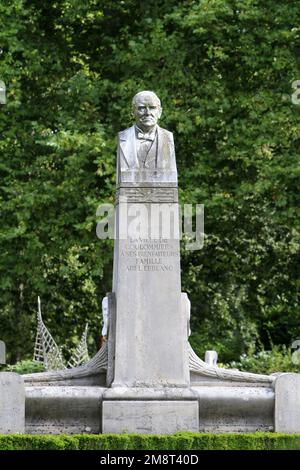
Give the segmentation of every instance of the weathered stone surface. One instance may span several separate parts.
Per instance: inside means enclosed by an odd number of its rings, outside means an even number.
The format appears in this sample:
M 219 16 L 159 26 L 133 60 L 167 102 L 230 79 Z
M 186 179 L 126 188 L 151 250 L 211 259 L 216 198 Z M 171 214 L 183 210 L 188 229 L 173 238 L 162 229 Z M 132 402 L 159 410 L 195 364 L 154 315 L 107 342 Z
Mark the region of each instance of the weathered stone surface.
M 106 388 L 98 387 L 81 387 L 77 386 L 67 387 L 63 386 L 59 387 L 51 386 L 53 387 L 26 387 L 26 432 L 34 434 L 44 434 L 51 433 L 55 434 L 66 433 L 70 434 L 79 433 L 101 433 L 101 402 L 103 393 Z
M 153 203 L 174 203 L 178 202 L 178 193 L 177 188 L 169 185 L 167 186 L 160 186 L 148 185 L 144 185 L 124 186 L 120 186 L 117 191 L 117 203 L 123 202 L 132 203 L 132 202 Z
M 118 237 L 115 242 L 114 271 L 114 290 L 116 297 L 116 326 L 115 375 L 113 386 L 126 385 L 130 387 L 139 386 L 188 386 L 189 382 L 187 328 L 187 319 L 181 305 L 181 279 L 179 245 L 179 239 L 165 238 L 153 239 L 149 236 L 141 235 L 137 232 L 135 236 L 125 239 Z M 143 207 L 147 213 L 141 213 L 141 225 L 148 225 L 148 216 L 151 210 L 150 203 L 134 205 Z M 119 219 L 122 203 L 117 208 L 117 235 L 122 221 Z M 131 211 L 129 203 L 126 211 Z M 153 225 L 148 226 L 153 230 Z
M 108 309 L 109 327 L 108 332 L 109 330 L 108 339 L 108 361 L 106 377 L 106 383 L 107 387 L 110 387 L 114 379 L 115 354 L 115 350 L 116 328 L 116 310 L 115 293 L 108 293 Z
M 138 170 L 133 169 L 129 170 L 124 170 L 120 173 L 119 178 L 120 183 L 133 184 L 141 184 L 143 187 L 145 184 L 150 182 L 158 186 L 163 182 L 173 184 L 171 183 L 177 182 L 177 171 L 149 170 Z
M 7 372 L 2 372 L 0 375 L 0 434 L 24 433 L 25 425 L 25 395 L 24 382 L 22 378 L 19 374 Z
M 123 403 L 148 402 L 154 403 L 165 402 L 192 402 L 199 403 L 199 432 L 241 432 L 272 431 L 274 427 L 274 409 L 275 395 L 272 387 L 234 386 L 229 384 L 225 386 L 217 386 L 207 385 L 200 387 L 164 389 L 137 388 L 133 389 L 126 387 L 122 389 L 107 389 L 100 387 L 26 387 L 26 433 L 93 433 L 106 432 L 105 420 L 118 419 L 118 406 L 109 408 L 103 417 L 104 423 L 104 430 L 102 430 L 102 402 L 114 403 L 119 401 Z M 143 406 L 140 406 L 141 416 L 145 415 Z
M 230 386 L 213 386 L 191 387 L 198 397 L 199 403 L 199 432 L 244 432 L 267 431 L 274 431 L 274 425 L 273 419 L 274 413 L 274 389 L 266 387 L 252 387 L 236 386 L 233 384 Z
M 275 382 L 275 432 L 296 433 L 300 433 L 300 374 L 287 373 L 279 376 Z
M 126 432 L 131 433 L 160 434 L 169 434 L 180 431 L 192 431 L 197 432 L 199 428 L 198 417 L 198 403 L 195 401 L 115 401 L 103 401 L 103 433 L 122 433 Z
M 109 388 L 104 392 L 103 396 L 103 400 L 120 400 L 147 401 L 151 400 L 158 401 L 163 400 L 172 401 L 197 401 L 198 397 L 197 393 L 192 388 L 186 387 L 181 388 L 179 387 L 158 387 L 160 386 L 152 387 L 131 387 L 123 386 L 121 387 L 115 387 Z

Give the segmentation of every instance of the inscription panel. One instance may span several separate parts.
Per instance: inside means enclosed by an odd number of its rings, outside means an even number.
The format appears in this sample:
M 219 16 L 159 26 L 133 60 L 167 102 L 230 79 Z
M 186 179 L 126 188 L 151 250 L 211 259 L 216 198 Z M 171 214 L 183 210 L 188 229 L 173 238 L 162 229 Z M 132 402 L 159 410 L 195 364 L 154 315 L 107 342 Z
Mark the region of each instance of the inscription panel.
M 178 267 L 179 251 L 174 249 L 174 246 L 166 239 L 149 240 L 138 238 L 136 239 L 129 239 L 124 245 L 120 254 L 126 265 L 126 272 L 132 272 L 136 271 L 151 272 L 173 271 Z
M 171 203 L 178 202 L 178 193 L 177 188 L 167 187 L 129 187 L 125 188 L 123 187 L 118 189 L 117 194 L 117 202 L 139 202 L 162 203 Z

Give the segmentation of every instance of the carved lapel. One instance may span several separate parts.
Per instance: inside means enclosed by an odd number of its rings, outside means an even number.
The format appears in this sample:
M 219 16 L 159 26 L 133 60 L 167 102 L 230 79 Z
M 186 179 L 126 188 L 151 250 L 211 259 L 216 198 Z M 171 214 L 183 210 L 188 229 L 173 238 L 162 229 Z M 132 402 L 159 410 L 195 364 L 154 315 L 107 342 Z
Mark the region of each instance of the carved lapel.
M 125 132 L 120 136 L 120 147 L 123 154 L 124 159 L 126 162 L 128 166 L 128 168 L 138 168 L 138 163 L 136 146 L 135 135 L 135 128 L 136 127 L 132 126 Z
M 164 168 L 166 163 L 166 157 L 165 155 L 166 151 L 166 147 L 165 136 L 162 129 L 158 126 L 157 127 L 157 136 L 158 140 L 157 161 L 157 168 Z

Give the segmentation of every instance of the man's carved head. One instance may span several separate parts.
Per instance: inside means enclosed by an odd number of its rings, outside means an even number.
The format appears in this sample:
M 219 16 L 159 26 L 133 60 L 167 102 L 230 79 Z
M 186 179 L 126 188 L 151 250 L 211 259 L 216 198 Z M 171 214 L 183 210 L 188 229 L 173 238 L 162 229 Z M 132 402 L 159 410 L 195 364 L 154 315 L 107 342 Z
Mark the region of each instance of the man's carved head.
M 155 126 L 162 113 L 161 103 L 160 100 L 154 92 L 150 91 L 142 91 L 135 95 L 132 101 L 132 110 L 135 117 L 137 126 L 145 132 L 151 131 Z

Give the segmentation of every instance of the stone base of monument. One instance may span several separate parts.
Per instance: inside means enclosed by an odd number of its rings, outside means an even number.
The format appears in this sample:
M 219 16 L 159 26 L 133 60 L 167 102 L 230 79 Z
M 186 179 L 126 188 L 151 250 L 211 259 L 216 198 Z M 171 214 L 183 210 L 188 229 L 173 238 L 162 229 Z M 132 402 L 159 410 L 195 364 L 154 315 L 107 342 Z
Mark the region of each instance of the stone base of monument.
M 171 434 L 180 431 L 191 431 L 198 432 L 199 428 L 199 414 L 198 397 L 191 389 L 178 387 L 148 388 L 113 387 L 105 392 L 103 396 L 102 415 L 102 432 L 107 433 L 124 433 L 165 434 Z
M 110 383 L 107 359 L 107 346 L 104 346 L 88 364 L 71 370 L 31 374 L 24 376 L 26 395 L 26 433 L 92 433 L 96 434 L 104 432 L 169 433 L 181 430 L 208 432 L 251 432 L 260 431 L 299 432 L 300 380 L 299 374 L 283 374 L 267 376 L 220 368 L 206 364 L 190 349 L 190 387 L 150 386 L 117 386 L 115 381 L 110 387 L 104 384 Z
M 0 434 L 5 434 L 24 433 L 25 427 L 25 396 L 24 381 L 21 375 L 15 373 L 3 372 L 0 375 Z
M 257 375 L 257 382 L 245 382 L 206 376 L 192 371 L 191 376 L 191 384 L 189 388 L 172 387 L 158 388 L 99 386 L 91 381 L 91 377 L 81 377 L 81 385 L 76 384 L 78 380 L 54 380 L 53 373 L 36 374 L 30 376 L 31 383 L 26 385 L 26 433 L 58 433 L 120 433 L 124 432 L 145 433 L 170 433 L 182 430 L 206 432 L 242 432 L 271 431 L 293 433 L 300 433 L 300 375 L 287 373 L 271 377 L 269 382 L 259 382 L 262 376 Z M 24 389 L 18 374 L 2 373 L 0 377 L 0 433 L 24 432 Z M 98 378 L 100 382 L 105 382 L 105 376 L 102 372 Z
M 183 430 L 206 432 L 241 432 L 274 431 L 275 394 L 273 387 L 263 386 L 247 385 L 239 383 L 214 384 L 208 382 L 201 385 L 192 385 L 189 395 L 173 390 L 163 398 L 158 390 L 127 390 L 120 396 L 120 389 L 116 390 L 95 386 L 32 386 L 26 387 L 26 433 L 39 434 L 53 433 L 58 434 L 65 433 L 69 434 L 86 433 L 98 434 L 111 432 L 116 433 L 128 432 L 143 433 L 170 433 Z
M 181 430 L 208 432 L 240 432 L 273 431 L 275 419 L 275 398 L 274 383 L 279 378 L 209 366 L 198 358 L 190 348 L 190 387 L 152 386 L 117 386 L 116 382 L 108 386 L 104 383 L 111 383 L 107 347 L 105 345 L 88 364 L 70 370 L 32 374 L 24 376 L 26 387 L 26 433 L 100 433 L 105 432 L 170 433 Z
M 102 425 L 103 433 L 125 433 L 160 434 L 171 434 L 180 431 L 191 431 L 198 432 L 199 428 L 198 401 L 186 401 L 182 400 L 174 401 L 170 400 L 160 401 L 154 400 L 144 401 L 108 400 L 103 402 L 102 419 Z

